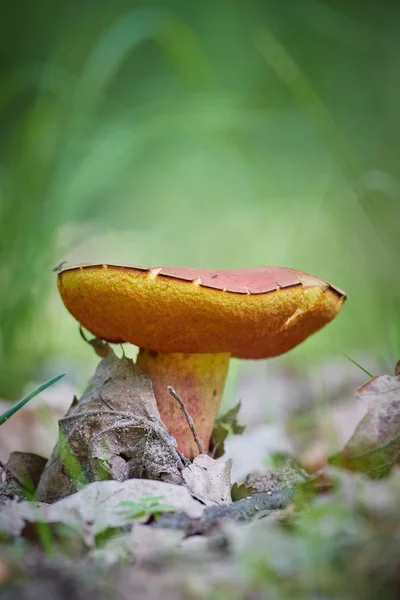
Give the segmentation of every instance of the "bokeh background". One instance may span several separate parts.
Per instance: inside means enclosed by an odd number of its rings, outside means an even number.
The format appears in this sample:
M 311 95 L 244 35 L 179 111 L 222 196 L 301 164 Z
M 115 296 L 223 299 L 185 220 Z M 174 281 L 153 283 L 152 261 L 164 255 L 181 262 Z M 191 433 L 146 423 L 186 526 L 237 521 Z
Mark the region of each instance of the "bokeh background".
M 150 0 L 69 0 L 2 0 L 0 22 L 0 397 L 14 401 L 30 384 L 64 371 L 81 388 L 97 361 L 90 347 L 81 342 L 75 322 L 67 313 L 57 295 L 53 269 L 61 260 L 230 268 L 270 264 L 294 267 L 324 278 L 348 291 L 348 302 L 337 320 L 293 352 L 272 362 L 294 362 L 305 367 L 357 356 L 389 373 L 400 354 L 400 228 L 399 181 L 400 127 L 399 10 L 394 2 L 366 3 L 359 0 L 302 0 L 298 2 Z

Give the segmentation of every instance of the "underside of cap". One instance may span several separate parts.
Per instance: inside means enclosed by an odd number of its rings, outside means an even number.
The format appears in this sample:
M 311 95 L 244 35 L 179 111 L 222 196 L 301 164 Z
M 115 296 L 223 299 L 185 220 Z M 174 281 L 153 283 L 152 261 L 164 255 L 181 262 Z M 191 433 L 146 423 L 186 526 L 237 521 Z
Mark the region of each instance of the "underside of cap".
M 61 296 L 68 310 L 85 328 L 98 337 L 113 343 L 129 342 L 145 349 L 167 353 L 228 353 L 239 358 L 265 358 L 282 354 L 295 346 L 334 318 L 343 304 L 345 293 L 324 281 L 296 270 L 277 267 L 260 267 L 252 269 L 226 270 L 213 270 L 184 268 L 138 267 L 123 265 L 81 265 L 60 269 L 58 277 L 58 285 Z

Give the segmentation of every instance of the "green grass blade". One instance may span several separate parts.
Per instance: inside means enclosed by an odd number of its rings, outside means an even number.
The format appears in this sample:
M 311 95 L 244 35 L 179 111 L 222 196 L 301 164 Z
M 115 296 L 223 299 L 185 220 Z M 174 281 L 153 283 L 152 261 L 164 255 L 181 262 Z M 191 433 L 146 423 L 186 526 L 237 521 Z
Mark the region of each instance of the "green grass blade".
M 5 423 L 8 419 L 22 408 L 27 403 L 41 392 L 49 387 L 58 381 L 65 376 L 65 372 L 52 378 L 40 385 L 35 390 L 11 407 L 0 416 L 0 426 Z
M 371 378 L 372 378 L 375 376 L 372 374 L 361 365 L 355 360 L 349 356 L 347 354 L 343 353 L 343 356 L 352 363 L 365 373 Z

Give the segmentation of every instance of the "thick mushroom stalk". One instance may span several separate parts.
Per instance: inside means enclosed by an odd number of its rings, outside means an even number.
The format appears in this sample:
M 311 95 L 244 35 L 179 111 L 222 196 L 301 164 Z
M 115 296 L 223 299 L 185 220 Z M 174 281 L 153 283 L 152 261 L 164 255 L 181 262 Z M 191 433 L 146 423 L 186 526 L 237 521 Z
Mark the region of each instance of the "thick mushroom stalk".
M 168 391 L 168 386 L 172 386 L 181 397 L 189 414 L 193 420 L 195 429 L 204 446 L 204 451 L 208 450 L 215 420 L 221 400 L 227 373 L 230 353 L 206 354 L 162 353 L 140 349 L 137 360 L 138 367 L 148 375 L 151 379 L 161 418 L 166 426 L 178 442 L 178 448 L 186 457 L 193 459 L 198 453 L 198 449 L 186 419 L 179 405 Z

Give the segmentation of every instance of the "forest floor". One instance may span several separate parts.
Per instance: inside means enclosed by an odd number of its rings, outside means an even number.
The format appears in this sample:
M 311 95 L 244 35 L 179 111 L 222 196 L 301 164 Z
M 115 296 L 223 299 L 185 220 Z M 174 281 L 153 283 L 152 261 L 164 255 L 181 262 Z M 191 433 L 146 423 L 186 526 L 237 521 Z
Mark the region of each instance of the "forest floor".
M 217 420 L 213 440 L 213 456 L 202 454 L 192 461 L 183 461 L 162 422 L 154 419 L 154 400 L 133 363 L 109 353 L 101 362 L 88 389 L 60 421 L 59 441 L 48 461 L 26 451 L 15 451 L 0 464 L 0 600 L 42 600 L 107 598 L 124 599 L 193 599 L 324 598 L 399 598 L 400 580 L 400 467 L 400 373 L 371 378 L 351 364 L 331 363 L 309 372 L 249 368 L 238 383 L 242 403 Z M 23 409 L 6 424 L 1 442 L 6 446 L 7 438 L 14 429 Z M 142 399 L 133 407 L 127 404 L 131 393 Z M 106 392 L 95 383 L 111 379 Z M 104 403 L 113 410 L 102 411 Z

